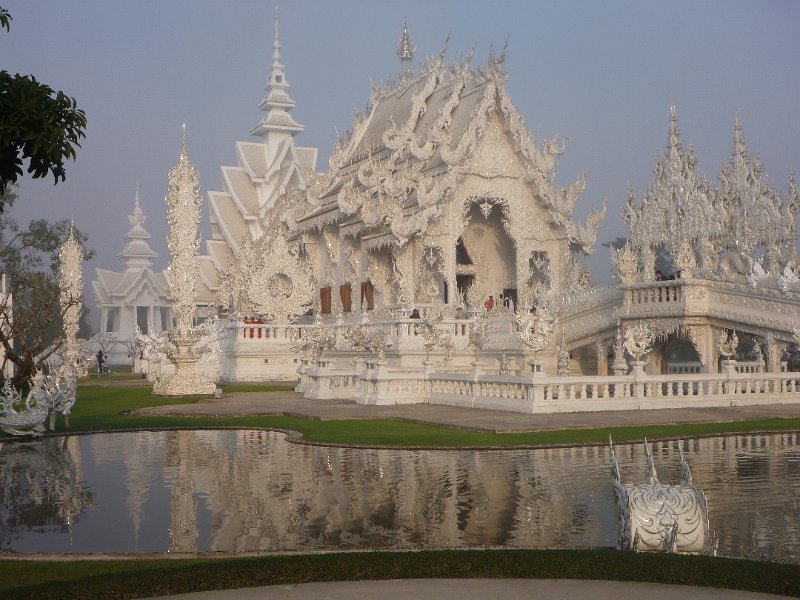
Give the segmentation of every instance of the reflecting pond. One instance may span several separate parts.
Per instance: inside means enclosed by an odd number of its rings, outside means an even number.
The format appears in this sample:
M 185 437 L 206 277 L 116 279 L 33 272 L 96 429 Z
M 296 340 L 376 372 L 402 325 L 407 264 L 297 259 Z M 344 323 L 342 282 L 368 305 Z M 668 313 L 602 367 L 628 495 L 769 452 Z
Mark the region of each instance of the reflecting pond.
M 617 533 L 616 508 L 610 481 L 609 450 L 603 446 L 501 451 L 449 450 L 416 451 L 336 448 L 288 443 L 282 433 L 254 430 L 204 430 L 119 433 L 61 437 L 5 444 L 0 450 L 0 552 L 116 552 L 274 551 L 330 548 L 505 547 L 614 547 Z M 696 483 L 707 494 L 711 525 L 719 540 L 719 554 L 800 563 L 800 433 L 713 437 L 681 442 Z M 644 482 L 646 469 L 641 443 L 616 445 L 622 481 Z M 662 483 L 680 481 L 677 442 L 653 443 L 656 466 Z

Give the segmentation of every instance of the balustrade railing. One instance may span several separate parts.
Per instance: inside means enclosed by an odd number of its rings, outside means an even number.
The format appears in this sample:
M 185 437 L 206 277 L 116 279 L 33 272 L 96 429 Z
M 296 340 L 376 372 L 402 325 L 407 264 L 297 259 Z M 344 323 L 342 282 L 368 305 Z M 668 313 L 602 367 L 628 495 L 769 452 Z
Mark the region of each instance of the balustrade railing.
M 646 284 L 639 284 L 625 290 L 625 303 L 631 305 L 647 305 L 669 303 L 682 303 L 684 300 L 683 281 L 679 279 L 675 280 L 649 282 Z
M 239 321 L 228 326 L 237 329 L 237 339 L 244 340 L 274 340 L 289 341 L 301 332 L 305 325 L 260 323 L 252 321 Z
M 408 395 L 418 394 L 416 401 L 437 404 L 452 404 L 528 412 L 556 412 L 586 410 L 615 410 L 635 408 L 664 408 L 694 405 L 723 406 L 740 404 L 797 401 L 800 390 L 800 374 L 795 378 L 782 373 L 745 372 L 712 374 L 680 373 L 653 376 L 641 375 L 570 377 L 482 375 L 474 373 L 425 373 L 399 369 L 393 372 L 384 369 L 383 373 L 368 368 L 364 374 L 366 391 L 369 396 L 390 402 L 394 394 L 403 394 L 403 402 L 409 402 Z

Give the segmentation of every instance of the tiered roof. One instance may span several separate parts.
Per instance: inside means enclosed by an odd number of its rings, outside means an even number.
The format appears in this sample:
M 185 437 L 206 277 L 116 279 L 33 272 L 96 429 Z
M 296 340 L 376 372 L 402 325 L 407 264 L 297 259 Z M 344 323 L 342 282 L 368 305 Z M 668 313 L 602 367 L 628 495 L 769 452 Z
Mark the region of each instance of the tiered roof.
M 168 307 L 167 295 L 168 285 L 164 271 L 156 273 L 152 271 L 152 262 L 159 255 L 151 249 L 147 241 L 151 236 L 144 228 L 145 217 L 140 206 L 138 184 L 133 211 L 128 217 L 131 228 L 125 236 L 127 240 L 124 250 L 118 255 L 122 260 L 126 270 L 119 272 L 96 268 L 96 279 L 92 284 L 96 299 L 98 305 L 134 305 L 136 299 L 146 287 L 150 287 L 153 297 Z

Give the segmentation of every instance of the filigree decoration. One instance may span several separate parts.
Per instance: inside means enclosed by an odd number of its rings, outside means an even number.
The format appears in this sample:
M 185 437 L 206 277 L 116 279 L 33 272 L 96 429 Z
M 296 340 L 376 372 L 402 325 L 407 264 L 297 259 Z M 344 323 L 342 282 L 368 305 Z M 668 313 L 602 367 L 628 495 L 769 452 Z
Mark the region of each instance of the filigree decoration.
M 559 376 L 565 376 L 569 375 L 570 365 L 570 354 L 567 348 L 566 343 L 565 335 L 562 333 L 561 341 L 556 356 L 557 361 L 556 364 L 556 374 Z
M 738 346 L 738 337 L 735 330 L 734 330 L 729 334 L 727 330 L 723 329 L 720 333 L 717 345 L 718 353 L 726 359 L 729 359 L 736 354 Z
M 484 198 L 477 202 L 479 208 L 485 219 L 488 219 L 489 214 L 491 211 L 494 205 L 489 198 Z
M 480 352 L 486 343 L 488 338 L 488 323 L 487 314 L 484 312 L 477 318 L 473 320 L 469 335 L 469 346 L 473 346 L 475 349 L 475 361 L 478 362 Z
M 702 363 L 704 363 L 705 351 L 705 339 L 704 330 L 702 327 L 694 326 L 687 326 L 685 331 L 690 342 L 695 349 Z
M 800 290 L 800 276 L 798 278 L 796 262 L 794 259 L 790 259 L 785 265 L 781 274 L 778 278 L 778 285 L 782 291 L 795 291 Z
M 632 356 L 635 361 L 640 361 L 642 357 L 648 353 L 652 348 L 655 338 L 649 326 L 645 323 L 636 323 L 626 327 L 624 331 L 624 341 L 623 346 L 626 352 Z
M 199 338 L 199 331 L 192 325 L 196 309 L 196 289 L 199 266 L 198 260 L 199 238 L 198 229 L 202 199 L 198 192 L 199 174 L 187 157 L 184 126 L 184 135 L 179 163 L 171 170 L 169 177 L 169 192 L 166 198 L 169 224 L 168 245 L 170 253 L 170 294 L 177 327 L 168 333 L 172 345 L 167 351 L 168 358 L 175 366 L 175 372 L 171 376 L 157 379 L 154 386 L 154 393 L 164 395 L 183 395 L 199 393 L 213 393 L 216 386 L 214 382 L 194 372 L 197 357 L 192 348 Z
M 268 320 L 278 322 L 293 322 L 298 316 L 307 312 L 311 305 L 316 285 L 311 264 L 302 254 L 298 245 L 288 242 L 289 230 L 282 226 L 275 226 L 271 236 L 264 235 L 256 246 L 261 259 L 261 267 L 251 272 L 247 293 L 247 297 L 257 313 L 265 316 Z
M 579 243 L 586 253 L 590 254 L 597 238 L 597 233 L 604 222 L 607 211 L 607 204 L 604 200 L 603 206 L 599 209 L 592 210 L 587 216 L 584 226 L 576 228 L 575 240 Z
M 534 355 L 546 349 L 550 343 L 556 323 L 556 319 L 545 306 L 538 311 L 538 315 L 529 312 L 519 313 L 516 316 L 517 329 L 516 336 L 525 349 L 534 353 Z
M 615 375 L 623 375 L 628 373 L 629 366 L 625 357 L 624 339 L 622 333 L 621 327 L 618 321 L 616 334 L 612 348 L 613 350 L 614 358 L 612 364 L 612 370 Z
M 199 243 L 198 226 L 201 216 L 202 198 L 199 193 L 199 173 L 187 157 L 184 127 L 184 137 L 179 162 L 169 173 L 169 191 L 166 198 L 169 233 L 167 238 L 170 255 L 170 296 L 178 332 L 185 334 L 191 330 L 195 310 L 196 284 L 198 269 L 198 255 Z
M 420 323 L 423 340 L 423 345 L 430 361 L 430 353 L 438 348 L 444 352 L 445 360 L 449 360 L 452 351 L 454 347 L 452 336 L 439 327 L 443 320 L 444 316 L 444 310 L 440 308 L 439 310 L 429 312 L 426 316 Z
M 0 391 L 0 429 L 9 434 L 17 436 L 30 435 L 36 437 L 41 436 L 45 430 L 44 424 L 49 414 L 49 404 L 44 396 L 44 390 L 39 386 L 41 379 L 32 381 L 32 386 L 27 396 L 23 396 L 11 383 L 10 378 L 6 378 Z
M 795 253 L 794 240 L 798 208 L 800 204 L 794 179 L 790 176 L 789 193 L 783 196 L 761 179 L 762 165 L 748 156 L 738 117 L 731 158 L 721 164 L 718 187 L 713 186 L 696 173 L 696 160 L 693 149 L 685 151 L 680 139 L 674 106 L 670 114 L 670 125 L 666 153 L 656 159 L 655 178 L 637 206 L 630 188 L 623 215 L 630 243 L 640 249 L 666 247 L 683 276 L 719 277 L 732 282 L 746 278 L 751 285 L 766 283 L 768 273 L 778 274 Z M 643 267 L 643 278 L 648 279 L 653 266 L 646 263 Z M 787 280 L 778 278 L 778 285 L 787 286 Z M 762 253 L 764 257 L 764 264 L 755 261 Z
M 63 352 L 71 364 L 78 360 L 80 353 L 77 337 L 81 307 L 83 303 L 83 278 L 82 274 L 83 260 L 83 251 L 74 234 L 75 230 L 71 229 L 68 237 L 60 249 L 59 258 L 59 298 L 63 323 L 64 345 Z
M 636 253 L 630 243 L 626 242 L 622 248 L 613 251 L 612 258 L 618 279 L 622 285 L 626 286 L 636 283 L 638 278 L 638 258 Z
M 227 306 L 229 315 L 234 316 L 250 315 L 256 312 L 248 293 L 250 286 L 252 273 L 259 263 L 259 255 L 251 235 L 248 230 L 244 235 L 240 244 L 239 253 L 234 257 L 230 252 L 228 258 L 229 269 L 220 276 L 220 281 L 218 297 Z
M 683 278 L 691 278 L 696 270 L 696 264 L 695 253 L 689 241 L 684 239 L 677 246 L 674 260 L 677 268 Z
M 387 348 L 389 343 L 389 338 L 387 328 L 372 324 L 365 319 L 360 323 L 354 324 L 347 328 L 343 335 L 352 345 L 355 349 L 373 353 L 377 355 L 379 361 L 385 361 Z
M 331 328 L 324 325 L 318 315 L 313 324 L 303 329 L 301 334 L 299 329 L 296 337 L 292 341 L 291 347 L 293 351 L 297 351 L 308 352 L 311 356 L 312 360 L 317 360 L 325 350 L 334 349 L 336 342 L 336 337 L 335 333 Z

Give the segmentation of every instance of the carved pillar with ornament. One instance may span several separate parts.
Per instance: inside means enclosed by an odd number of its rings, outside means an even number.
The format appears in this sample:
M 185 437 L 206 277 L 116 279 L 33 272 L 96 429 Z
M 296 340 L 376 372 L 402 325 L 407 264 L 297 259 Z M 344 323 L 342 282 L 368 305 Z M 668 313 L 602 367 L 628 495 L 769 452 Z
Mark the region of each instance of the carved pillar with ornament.
M 202 199 L 199 193 L 199 173 L 188 158 L 186 150 L 185 125 L 180 159 L 169 175 L 169 190 L 166 200 L 168 212 L 169 233 L 167 238 L 170 255 L 170 294 L 176 326 L 168 334 L 173 347 L 167 353 L 170 360 L 175 366 L 174 374 L 158 380 L 154 386 L 154 393 L 162 395 L 212 394 L 216 388 L 215 382 L 195 372 L 194 368 L 199 357 L 195 352 L 194 346 L 200 340 L 193 329 L 193 320 L 196 309 L 196 290 L 199 267 L 198 259 L 199 241 L 198 227 L 201 216 Z

